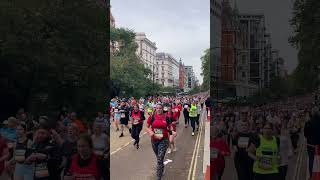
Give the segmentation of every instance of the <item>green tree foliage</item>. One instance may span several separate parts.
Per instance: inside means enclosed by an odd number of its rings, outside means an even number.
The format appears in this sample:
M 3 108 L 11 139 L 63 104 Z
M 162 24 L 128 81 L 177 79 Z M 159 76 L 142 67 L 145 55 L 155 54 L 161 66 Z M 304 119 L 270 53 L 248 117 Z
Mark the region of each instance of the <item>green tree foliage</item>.
M 147 77 L 152 75 L 152 71 L 144 66 L 140 61 L 139 57 L 135 54 L 138 46 L 135 41 L 135 33 L 131 30 L 126 29 L 122 28 L 111 28 L 111 34 L 110 32 L 111 41 L 119 43 L 119 50 L 114 53 L 111 53 L 111 65 L 110 63 L 111 71 L 111 78 L 113 91 L 113 95 L 116 95 L 126 97 L 132 96 L 139 97 L 153 94 L 160 89 L 160 85 L 159 85 Z
M 209 90 L 210 86 L 210 50 L 208 49 L 204 51 L 204 55 L 201 58 L 201 62 L 202 62 L 201 67 L 202 73 L 201 71 L 201 76 L 203 76 L 202 90 L 207 91 L 205 90 Z
M 107 39 L 108 19 L 108 10 L 107 5 L 102 2 L 98 1 L 70 0 L 72 1 L 50 1 L 32 0 L 27 2 L 22 0 L 15 0 L 13 1 L 5 0 L 0 2 L 0 63 L 1 73 L 0 80 L 1 88 L 0 93 L 4 100 L 11 101 L 11 104 L 3 104 L 11 114 L 16 110 L 17 106 L 22 106 L 33 113 L 38 114 L 45 114 L 57 110 L 60 105 L 65 104 L 86 115 L 91 114 L 99 109 L 103 109 L 104 100 L 107 95 L 107 69 L 108 64 L 106 43 Z
M 319 58 L 320 54 L 320 1 L 316 0 L 295 0 L 293 12 L 293 17 L 290 22 L 294 29 L 294 34 L 289 40 L 290 43 L 299 50 L 298 55 L 298 65 L 293 74 L 294 84 L 295 88 L 297 88 L 297 92 L 307 92 L 312 90 L 319 84 L 318 79 L 319 69 L 317 68 L 320 64 Z

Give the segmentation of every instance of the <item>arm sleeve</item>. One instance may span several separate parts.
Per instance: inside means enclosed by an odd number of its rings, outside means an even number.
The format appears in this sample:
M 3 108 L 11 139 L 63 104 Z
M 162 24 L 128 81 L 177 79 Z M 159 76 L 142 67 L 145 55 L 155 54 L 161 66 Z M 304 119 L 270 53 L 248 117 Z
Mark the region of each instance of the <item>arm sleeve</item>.
M 147 121 L 147 125 L 151 125 L 151 120 L 152 116 L 153 115 L 149 116 Z
M 145 115 L 143 111 L 141 111 L 141 120 L 145 120 Z

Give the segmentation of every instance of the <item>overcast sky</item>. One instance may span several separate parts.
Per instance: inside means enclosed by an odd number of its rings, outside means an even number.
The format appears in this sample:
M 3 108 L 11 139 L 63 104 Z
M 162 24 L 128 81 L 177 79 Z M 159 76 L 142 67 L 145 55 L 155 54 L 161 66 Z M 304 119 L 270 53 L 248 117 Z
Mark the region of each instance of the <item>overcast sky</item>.
M 137 32 L 145 32 L 148 39 L 156 43 L 158 48 L 157 52 L 164 52 L 169 53 L 174 56 L 178 61 L 181 58 L 185 65 L 193 65 L 195 73 L 201 84 L 202 81 L 201 72 L 201 62 L 200 58 L 203 54 L 205 49 L 210 48 L 210 17 L 209 0 L 165 0 L 111 0 L 111 11 L 115 19 L 116 27 L 123 27 L 131 29 Z
M 237 0 L 240 12 L 255 12 L 264 13 L 266 17 L 267 30 L 269 30 L 271 34 L 273 48 L 280 50 L 280 56 L 284 58 L 289 74 L 297 65 L 297 50 L 291 47 L 288 42 L 288 39 L 292 32 L 292 29 L 289 23 L 289 20 L 292 16 L 292 12 L 293 0 Z M 233 2 L 235 0 L 229 0 Z

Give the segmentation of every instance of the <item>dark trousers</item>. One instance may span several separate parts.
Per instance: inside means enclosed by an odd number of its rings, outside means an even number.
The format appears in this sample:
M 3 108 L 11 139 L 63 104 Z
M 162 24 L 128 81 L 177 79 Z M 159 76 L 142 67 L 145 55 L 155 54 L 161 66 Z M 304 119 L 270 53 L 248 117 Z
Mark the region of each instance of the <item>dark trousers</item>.
M 286 180 L 286 176 L 288 167 L 288 165 L 284 165 L 286 166 L 280 166 L 279 169 L 279 180 Z
M 296 150 L 298 146 L 299 134 L 297 133 L 293 133 L 290 135 L 291 139 L 292 145 L 294 149 L 295 150 Z
M 200 120 L 200 114 L 198 114 L 197 117 L 196 123 L 199 128 Z
M 239 155 L 236 155 L 234 159 L 234 161 L 235 167 L 237 172 L 238 180 L 253 180 L 253 162 L 248 158 L 250 157 L 241 157 L 240 159 Z
M 254 180 L 278 180 L 279 175 L 277 174 L 255 174 L 254 176 Z
M 185 121 L 185 125 L 188 125 L 189 123 L 189 112 L 185 111 L 183 111 Z
M 193 132 L 195 131 L 195 124 L 197 120 L 197 117 L 190 117 L 191 125 Z
M 156 156 L 157 162 L 157 180 L 161 180 L 164 170 L 164 163 L 163 163 L 167 148 L 168 148 L 169 144 L 169 140 L 165 138 L 159 141 L 151 141 L 153 150 Z
M 310 177 L 312 175 L 313 165 L 314 157 L 315 153 L 315 149 L 312 147 L 307 147 L 308 156 L 309 162 L 309 171 Z
M 140 144 L 139 143 L 140 137 L 139 138 L 140 134 L 141 130 L 142 130 L 143 124 L 138 124 L 136 125 L 132 125 L 132 129 L 131 134 L 132 138 L 135 139 L 136 143 Z

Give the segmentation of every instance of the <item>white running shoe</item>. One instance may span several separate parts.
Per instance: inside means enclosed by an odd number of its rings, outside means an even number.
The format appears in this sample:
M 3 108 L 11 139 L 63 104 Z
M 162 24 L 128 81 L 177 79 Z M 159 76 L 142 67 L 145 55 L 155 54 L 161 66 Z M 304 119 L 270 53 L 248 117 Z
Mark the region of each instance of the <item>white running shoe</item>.
M 194 136 L 194 134 L 196 133 L 192 132 L 192 136 Z

